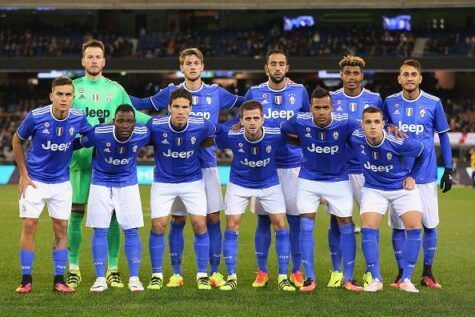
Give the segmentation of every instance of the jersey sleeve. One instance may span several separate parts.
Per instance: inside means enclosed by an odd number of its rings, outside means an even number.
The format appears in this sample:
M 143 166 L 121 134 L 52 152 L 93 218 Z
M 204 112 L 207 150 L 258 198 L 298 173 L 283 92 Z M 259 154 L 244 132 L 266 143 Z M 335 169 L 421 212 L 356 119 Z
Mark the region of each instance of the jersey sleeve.
M 281 123 L 281 129 L 284 134 L 298 134 L 297 127 L 297 117 L 295 114 L 293 117 Z
M 442 133 L 446 132 L 450 130 L 450 127 L 447 121 L 447 119 L 444 112 L 442 104 L 440 100 L 439 99 L 436 105 L 434 120 L 435 120 L 435 128 L 438 133 Z
M 383 113 L 383 117 L 387 124 L 392 123 L 390 113 L 389 115 L 388 103 L 386 99 L 382 106 Z
M 234 107 L 235 106 L 238 99 L 238 96 L 229 92 L 225 89 L 221 87 L 218 87 L 219 103 L 219 107 L 222 109 L 230 109 Z
M 422 152 L 424 149 L 424 144 L 414 139 L 409 137 L 409 138 L 405 139 L 399 148 L 398 152 L 400 152 L 397 154 L 404 156 L 416 157 L 420 156 Z
M 129 95 L 130 98 L 133 106 L 136 110 L 150 110 L 154 109 L 153 105 L 151 101 L 150 97 L 143 98 L 139 98 L 134 96 Z
M 304 112 L 310 112 L 310 103 L 308 93 L 304 86 L 302 90 L 302 104 L 301 111 Z
M 347 143 L 350 144 L 351 144 L 351 140 L 352 138 L 353 132 L 361 128 L 361 124 L 358 120 L 350 118 L 348 120 L 348 134 Z
M 23 121 L 20 125 L 16 132 L 19 138 L 23 140 L 27 140 L 33 134 L 34 130 L 35 121 L 32 113 L 30 111 Z
M 204 138 L 214 136 L 217 130 L 217 129 L 215 125 L 208 120 L 204 120 L 205 128 Z
M 252 90 L 253 89 L 249 88 L 244 97 L 244 102 L 250 100 L 254 99 L 253 98 Z
M 222 149 L 227 148 L 229 147 L 229 143 L 228 134 L 230 127 L 222 124 L 218 124 L 216 127 L 215 142 L 218 147 Z
M 79 138 L 79 142 L 81 146 L 86 148 L 94 146 L 93 139 L 93 134 L 89 134 L 84 136 L 83 136 Z
M 376 100 L 376 107 L 377 107 L 383 110 L 383 102 L 381 97 L 378 93 L 378 96 Z
M 170 86 L 161 90 L 156 94 L 150 97 L 150 100 L 153 106 L 156 110 L 167 109 L 169 104 L 171 91 L 170 90 Z
M 88 133 L 92 131 L 93 131 L 93 127 L 91 125 L 88 121 L 86 116 L 83 116 L 81 120 L 81 123 L 79 133 L 83 135 Z

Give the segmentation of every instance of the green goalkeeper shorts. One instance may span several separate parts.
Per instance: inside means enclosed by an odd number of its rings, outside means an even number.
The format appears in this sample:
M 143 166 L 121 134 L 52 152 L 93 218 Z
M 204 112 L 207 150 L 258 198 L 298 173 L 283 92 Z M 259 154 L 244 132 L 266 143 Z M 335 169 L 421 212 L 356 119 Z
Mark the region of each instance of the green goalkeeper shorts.
M 92 171 L 89 169 L 87 170 L 70 170 L 70 180 L 72 185 L 73 191 L 72 204 L 86 204 L 88 199 Z

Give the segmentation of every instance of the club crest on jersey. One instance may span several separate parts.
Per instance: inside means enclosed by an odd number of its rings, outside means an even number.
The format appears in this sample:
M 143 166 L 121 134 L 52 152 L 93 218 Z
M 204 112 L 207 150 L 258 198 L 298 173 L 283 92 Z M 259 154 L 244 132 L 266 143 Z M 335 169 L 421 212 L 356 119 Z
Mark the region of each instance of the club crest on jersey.
M 138 145 L 134 145 L 132 149 L 134 153 L 137 152 L 138 148 Z
M 378 152 L 374 152 L 373 150 L 372 155 L 373 159 L 378 160 L 380 157 L 380 153 Z
M 112 100 L 112 98 L 110 94 L 107 94 L 106 97 L 107 102 L 111 102 Z
M 195 144 L 196 142 L 196 136 L 192 136 L 190 140 L 191 144 Z
M 366 155 L 365 149 L 364 145 L 360 145 L 360 153 L 364 155 Z
M 126 148 L 124 147 L 119 147 L 118 150 L 119 155 L 120 154 L 124 154 L 126 152 Z
M 259 148 L 257 147 L 253 147 L 251 148 L 251 152 L 253 155 L 257 155 L 259 152 Z
M 211 105 L 212 101 L 212 99 L 210 95 L 207 95 L 205 99 L 206 103 L 209 105 Z
M 64 128 L 62 127 L 57 127 L 56 130 L 56 135 L 59 136 L 63 135 L 64 131 Z
M 71 127 L 69 130 L 70 137 L 71 136 L 73 136 L 75 131 L 74 128 L 75 127 Z
M 281 95 L 278 95 L 274 96 L 274 103 L 277 105 L 281 105 L 283 100 L 283 99 Z
M 340 134 L 336 131 L 334 131 L 333 134 L 333 139 L 336 140 L 338 139 L 339 135 Z
M 272 148 L 269 144 L 266 148 L 266 152 L 269 153 L 271 153 L 272 149 Z
M 318 132 L 318 139 L 321 140 L 325 140 L 326 138 L 326 132 Z
M 413 115 L 414 109 L 412 108 L 406 108 L 406 116 L 411 117 Z
M 420 117 L 424 118 L 426 113 L 425 109 L 423 108 L 421 109 L 420 110 Z
M 349 109 L 351 112 L 355 112 L 357 109 L 357 103 L 350 103 L 349 105 Z
M 177 146 L 181 146 L 183 143 L 183 138 L 181 137 L 179 137 L 175 139 L 176 144 Z
M 295 95 L 292 93 L 290 94 L 289 95 L 289 100 L 290 104 L 294 105 L 296 101 Z
M 199 97 L 197 96 L 192 96 L 192 105 L 197 105 L 199 101 Z
M 392 153 L 388 152 L 386 155 L 388 161 L 390 161 L 391 160 L 393 156 L 392 157 Z

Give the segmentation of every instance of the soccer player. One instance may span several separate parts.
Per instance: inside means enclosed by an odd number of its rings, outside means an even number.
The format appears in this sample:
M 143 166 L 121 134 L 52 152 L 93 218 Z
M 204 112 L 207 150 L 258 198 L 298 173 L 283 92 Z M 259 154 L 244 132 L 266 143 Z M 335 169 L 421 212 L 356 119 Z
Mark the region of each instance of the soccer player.
M 347 114 L 350 119 L 361 120 L 363 110 L 369 106 L 374 107 L 382 108 L 382 100 L 379 94 L 370 91 L 362 86 L 364 75 L 365 62 L 361 57 L 355 56 L 345 56 L 340 60 L 339 65 L 341 72 L 340 76 L 343 87 L 335 91 L 330 93 L 334 112 L 340 114 Z M 328 240 L 331 258 L 332 268 L 331 277 L 326 287 L 340 287 L 343 281 L 343 274 L 341 268 L 342 260 L 340 246 L 340 234 L 335 216 L 331 216 L 330 221 L 330 226 L 328 232 Z M 354 198 L 359 208 L 361 200 L 361 194 L 364 182 L 362 166 L 353 150 L 349 149 L 349 158 L 348 175 Z
M 212 287 L 207 272 L 210 242 L 206 224 L 207 202 L 205 184 L 199 158 L 199 147 L 215 133 L 216 127 L 209 121 L 199 116 L 190 116 L 192 109 L 192 96 L 186 89 L 176 89 L 170 95 L 169 116 L 162 118 L 153 118 L 147 125 L 151 134 L 151 139 L 155 149 L 155 159 L 154 180 L 151 190 L 151 208 L 152 228 L 149 241 L 150 255 L 152 266 L 152 277 L 147 289 L 160 289 L 163 285 L 162 267 L 164 250 L 164 235 L 172 205 L 176 198 L 180 198 L 185 206 L 190 218 L 195 235 L 194 247 L 196 255 L 197 267 L 197 279 L 198 289 L 208 290 Z M 183 286 L 183 278 L 177 284 Z
M 99 123 L 112 121 L 116 108 L 122 104 L 131 104 L 129 97 L 122 86 L 116 82 L 105 78 L 102 74 L 105 63 L 105 52 L 103 42 L 96 40 L 89 40 L 82 45 L 82 62 L 86 75 L 73 81 L 75 88 L 75 96 L 72 108 L 82 109 L 87 117 L 90 124 L 95 125 Z M 88 197 L 91 179 L 91 172 L 92 148 L 84 148 L 74 152 L 70 168 L 71 174 L 71 181 L 73 188 L 73 206 L 68 228 L 69 248 L 69 273 L 67 279 L 68 285 L 74 288 L 78 287 L 81 281 L 79 262 L 80 247 L 82 239 L 82 221 L 84 217 L 85 207 Z M 120 242 L 120 229 L 115 215 L 113 215 L 108 233 L 108 245 L 109 251 L 107 279 L 110 286 L 122 288 L 124 285 L 121 280 L 118 269 L 118 261 Z M 136 112 L 137 121 L 145 124 L 150 117 L 140 112 Z
M 137 165 L 136 158 L 143 146 L 149 143 L 149 133 L 147 128 L 141 124 L 136 125 L 135 115 L 133 107 L 127 104 L 123 104 L 116 108 L 113 124 L 102 124 L 95 126 L 93 132 L 79 139 L 83 147 L 94 147 L 94 155 L 92 161 L 92 167 L 93 171 L 90 192 L 88 200 L 88 212 L 86 225 L 94 230 L 92 241 L 92 251 L 96 275 L 96 281 L 90 289 L 93 292 L 104 292 L 108 287 L 106 278 L 107 246 L 107 236 L 114 209 L 119 224 L 123 230 L 125 237 L 125 251 L 129 266 L 130 274 L 128 286 L 132 292 L 140 292 L 144 290 L 143 286 L 139 279 L 142 245 L 139 235 L 138 228 L 143 226 L 143 217 L 137 177 Z
M 201 75 L 204 69 L 204 58 L 202 52 L 196 48 L 189 48 L 182 51 L 179 58 L 180 69 L 184 74 L 185 78 L 184 82 L 176 86 L 171 84 L 153 96 L 146 98 L 138 98 L 131 96 L 132 104 L 138 109 L 158 110 L 167 109 L 170 103 L 170 94 L 177 89 L 185 89 L 191 93 L 192 99 L 192 115 L 200 116 L 210 121 L 214 124 L 218 124 L 220 109 L 230 109 L 234 106 L 239 106 L 242 102 L 242 97 L 232 94 L 215 84 L 209 85 L 202 82 Z M 199 148 L 199 157 L 206 189 L 207 203 L 207 226 L 210 239 L 210 252 L 209 256 L 210 270 L 210 279 L 214 287 L 219 287 L 225 283 L 223 276 L 218 272 L 222 247 L 222 234 L 219 213 L 224 207 L 214 147 Z M 184 245 L 183 231 L 185 224 L 185 207 L 181 201 L 177 199 L 172 208 L 172 215 L 171 228 L 169 232 L 169 247 L 173 273 L 167 286 L 172 287 L 180 286 L 182 279 L 181 261 Z
M 289 236 L 286 226 L 285 202 L 277 174 L 275 159 L 275 152 L 286 143 L 286 135 L 281 133 L 279 128 L 263 127 L 264 120 L 262 105 L 257 101 L 247 101 L 240 107 L 240 122 L 243 127 L 239 132 L 234 132 L 220 125 L 216 135 L 216 143 L 221 148 L 230 148 L 233 152 L 233 158 L 230 175 L 230 182 L 227 188 L 225 210 L 227 222 L 223 245 L 223 250 L 228 276 L 226 284 L 220 287 L 220 290 L 232 290 L 237 288 L 237 277 L 236 273 L 238 242 L 238 237 L 242 215 L 246 210 L 251 197 L 258 197 L 265 211 L 269 215 L 274 228 L 276 239 L 276 249 L 279 269 L 278 288 L 285 291 L 295 291 L 295 287 L 290 284 L 287 274 L 290 252 Z
M 252 86 L 245 95 L 244 100 L 258 100 L 263 107 L 267 127 L 279 127 L 282 122 L 290 118 L 300 111 L 309 111 L 309 101 L 307 91 L 303 85 L 294 83 L 287 79 L 286 75 L 290 68 L 287 56 L 283 51 L 273 49 L 268 52 L 266 58 L 265 71 L 268 76 L 268 81 L 256 86 Z M 289 230 L 292 264 L 291 281 L 298 287 L 303 286 L 303 276 L 300 270 L 301 265 L 299 245 L 300 223 L 299 214 L 297 208 L 297 188 L 299 171 L 302 160 L 302 152 L 300 148 L 290 145 L 280 147 L 276 154 L 276 163 L 278 176 L 283 192 L 286 204 L 287 219 L 289 224 Z M 258 271 L 253 287 L 264 287 L 268 281 L 267 268 L 267 260 L 271 239 L 271 221 L 269 217 L 264 211 L 257 198 L 255 204 L 251 204 L 251 209 L 255 211 L 258 216 L 258 222 L 255 235 L 255 249 L 258 266 Z
M 76 291 L 66 285 L 63 278 L 68 258 L 67 224 L 71 211 L 72 188 L 69 179 L 69 165 L 73 151 L 72 143 L 77 133 L 84 133 L 93 128 L 87 122 L 85 114 L 81 110 L 70 109 L 74 98 L 74 89 L 71 79 L 64 77 L 59 77 L 52 81 L 52 91 L 50 95 L 51 105 L 35 109 L 29 112 L 13 137 L 12 143 L 14 156 L 20 173 L 19 190 L 19 200 L 20 216 L 23 220 L 22 232 L 20 240 L 20 260 L 22 272 L 22 280 L 20 286 L 16 289 L 16 293 L 29 293 L 32 288 L 32 269 L 35 256 L 35 237 L 38 224 L 38 220 L 46 202 L 53 225 L 54 237 L 52 254 L 54 265 L 54 290 L 63 293 L 70 293 Z M 25 158 L 22 142 L 31 137 L 32 144 Z
M 382 109 L 370 107 L 364 110 L 361 124 L 363 129 L 354 132 L 352 138 L 352 144 L 364 169 L 365 183 L 363 189 L 360 211 L 362 224 L 362 249 L 367 265 L 366 271 L 367 281 L 363 291 L 374 292 L 381 291 L 383 287 L 381 275 L 379 269 L 379 225 L 390 204 L 392 205 L 397 215 L 401 217 L 406 229 L 407 238 L 404 247 L 404 265 L 400 289 L 407 292 L 419 292 L 411 281 L 411 277 L 419 254 L 421 243 L 421 203 L 418 190 L 412 177 L 421 167 L 425 154 L 422 154 L 424 147 L 422 143 L 412 138 L 404 139 L 390 135 L 383 130 L 384 124 Z M 412 161 L 410 157 L 418 157 L 411 171 Z
M 398 81 L 402 88 L 402 91 L 386 98 L 384 107 L 386 119 L 410 136 L 422 142 L 431 153 L 428 157 L 419 173 L 414 175 L 421 196 L 422 206 L 422 222 L 424 229 L 423 242 L 424 264 L 421 285 L 434 289 L 442 287 L 436 280 L 432 272 L 432 266 L 437 244 L 437 227 L 439 223 L 437 187 L 436 183 L 437 175 L 437 163 L 434 142 L 434 134 L 438 132 L 445 169 L 440 185 L 443 193 L 450 191 L 452 184 L 452 155 L 449 137 L 447 133 L 450 129 L 440 99 L 423 91 L 419 87 L 422 81 L 421 66 L 417 60 L 410 59 L 403 62 L 398 75 Z M 399 273 L 392 286 L 396 287 L 403 280 L 401 276 L 404 263 L 403 261 L 404 255 L 403 249 L 407 233 L 401 220 L 396 213 L 391 212 L 391 224 L 393 228 L 393 244 L 394 252 L 399 268 Z
M 306 292 L 312 292 L 316 287 L 314 268 L 314 245 L 313 230 L 315 226 L 315 218 L 320 200 L 324 199 L 327 203 L 327 211 L 332 215 L 336 216 L 336 220 L 340 234 L 340 245 L 343 261 L 343 284 L 346 290 L 357 292 L 364 290 L 353 281 L 353 275 L 356 252 L 356 243 L 352 219 L 353 201 L 351 186 L 348 179 L 348 144 L 351 139 L 351 133 L 359 127 L 358 121 L 349 119 L 347 114 L 337 114 L 332 112 L 332 104 L 330 93 L 325 89 L 318 87 L 312 92 L 310 113 L 300 113 L 283 123 L 282 128 L 286 133 L 297 134 L 300 142 L 304 160 L 299 174 L 297 200 L 297 205 L 300 216 L 300 249 L 302 257 L 302 262 L 305 269 L 306 279 L 299 291 Z

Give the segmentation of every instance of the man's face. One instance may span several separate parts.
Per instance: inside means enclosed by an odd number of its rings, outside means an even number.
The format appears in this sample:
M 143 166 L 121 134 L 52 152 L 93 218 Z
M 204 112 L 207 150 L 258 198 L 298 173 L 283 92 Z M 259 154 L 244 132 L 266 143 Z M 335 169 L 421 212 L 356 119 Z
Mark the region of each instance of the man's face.
M 115 115 L 114 119 L 114 123 L 116 136 L 118 136 L 121 140 L 125 140 L 130 138 L 134 129 L 136 121 L 135 116 L 133 111 L 118 111 Z
M 422 81 L 422 76 L 419 71 L 415 67 L 407 65 L 403 65 L 402 67 L 401 65 L 400 71 L 398 77 L 398 81 L 402 88 L 404 90 L 408 92 L 412 92 L 418 89 Z
M 54 109 L 60 112 L 68 112 L 71 107 L 72 103 L 74 99 L 74 89 L 72 85 L 63 85 L 59 86 L 55 86 L 50 94 L 50 100 Z
M 200 79 L 202 71 L 204 70 L 204 65 L 200 59 L 195 55 L 189 55 L 184 58 L 183 64 L 180 65 L 180 69 L 184 74 L 186 79 L 191 81 L 195 81 L 199 79 Z
M 361 83 L 364 77 L 363 73 L 360 68 L 359 66 L 345 66 L 342 71 L 341 74 L 341 78 L 343 85 L 344 88 L 351 90 L 357 89 L 361 87 Z
M 168 109 L 173 123 L 179 125 L 183 125 L 187 123 L 189 115 L 191 111 L 191 104 L 189 100 L 185 98 L 180 97 L 180 98 L 173 99 L 170 104 Z
M 88 47 L 85 51 L 82 60 L 82 64 L 87 74 L 94 76 L 101 75 L 102 71 L 105 66 L 105 60 L 104 53 L 102 49 L 98 47 Z
M 251 110 L 246 110 L 244 111 L 241 119 L 240 118 L 241 123 L 244 127 L 247 134 L 251 135 L 255 135 L 259 133 L 261 130 L 264 120 L 264 118 L 262 112 L 258 109 L 255 109 Z
M 311 101 L 311 111 L 313 115 L 313 117 L 316 123 L 320 125 L 325 125 L 331 122 L 331 114 L 333 109 L 332 107 L 331 100 L 329 96 L 325 96 L 327 97 L 319 98 L 313 98 Z
M 365 134 L 367 138 L 376 138 L 382 135 L 385 123 L 383 119 L 383 117 L 381 113 L 377 112 L 378 113 L 365 113 L 362 120 L 361 124 Z
M 281 54 L 273 54 L 269 56 L 266 66 L 265 64 L 265 70 L 268 76 L 271 81 L 277 84 L 281 83 L 284 80 L 289 69 L 285 55 Z

